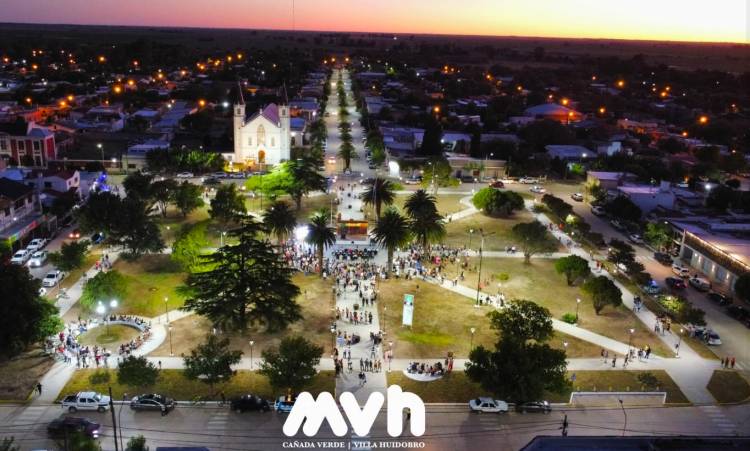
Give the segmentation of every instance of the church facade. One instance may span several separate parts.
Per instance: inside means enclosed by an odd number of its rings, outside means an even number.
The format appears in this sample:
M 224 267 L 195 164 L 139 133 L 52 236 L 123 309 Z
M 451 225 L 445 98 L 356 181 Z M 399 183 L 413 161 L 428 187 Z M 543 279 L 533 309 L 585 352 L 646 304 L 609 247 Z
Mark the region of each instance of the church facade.
M 247 119 L 244 102 L 234 105 L 233 125 L 234 131 L 234 154 L 232 159 L 233 163 L 253 167 L 267 165 L 276 165 L 291 158 L 291 133 L 289 107 L 285 105 L 270 104 Z

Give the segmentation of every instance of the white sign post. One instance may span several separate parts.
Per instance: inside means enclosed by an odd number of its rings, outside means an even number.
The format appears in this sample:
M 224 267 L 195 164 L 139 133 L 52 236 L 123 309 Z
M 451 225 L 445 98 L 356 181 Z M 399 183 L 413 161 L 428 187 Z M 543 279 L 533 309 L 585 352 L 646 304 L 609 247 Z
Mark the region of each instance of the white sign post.
M 404 294 L 402 322 L 403 325 L 412 326 L 413 319 L 414 303 L 414 295 L 410 294 Z

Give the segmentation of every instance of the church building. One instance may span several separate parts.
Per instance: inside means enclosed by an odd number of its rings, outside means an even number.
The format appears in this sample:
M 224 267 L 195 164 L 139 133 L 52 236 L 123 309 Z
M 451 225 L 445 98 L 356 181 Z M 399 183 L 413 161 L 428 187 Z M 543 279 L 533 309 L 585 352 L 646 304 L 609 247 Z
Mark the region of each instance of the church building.
M 232 160 L 234 164 L 242 164 L 252 167 L 266 165 L 275 165 L 290 159 L 291 149 L 291 138 L 290 115 L 288 105 L 282 105 L 270 104 L 246 120 L 244 100 L 241 96 L 239 103 L 234 105 L 233 127 L 234 131 L 234 154 Z

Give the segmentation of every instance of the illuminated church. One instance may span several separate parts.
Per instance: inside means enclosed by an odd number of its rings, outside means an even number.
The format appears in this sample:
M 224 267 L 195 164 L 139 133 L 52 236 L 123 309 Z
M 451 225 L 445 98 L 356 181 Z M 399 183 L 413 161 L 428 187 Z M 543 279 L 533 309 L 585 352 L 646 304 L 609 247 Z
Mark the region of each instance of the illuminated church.
M 232 161 L 250 166 L 267 165 L 275 165 L 290 159 L 291 145 L 290 113 L 288 105 L 282 105 L 270 104 L 246 120 L 244 100 L 241 95 L 239 103 L 234 105 L 233 125 L 234 135 L 234 153 Z

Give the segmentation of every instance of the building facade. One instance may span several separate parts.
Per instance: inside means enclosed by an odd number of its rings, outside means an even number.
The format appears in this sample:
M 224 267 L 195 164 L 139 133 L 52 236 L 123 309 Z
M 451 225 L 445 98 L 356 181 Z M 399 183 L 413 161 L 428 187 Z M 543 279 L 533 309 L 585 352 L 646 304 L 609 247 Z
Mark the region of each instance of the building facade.
M 232 157 L 232 163 L 250 167 L 255 167 L 269 165 L 276 165 L 291 158 L 291 131 L 289 107 L 285 105 L 270 104 L 246 121 L 245 114 L 245 106 L 243 100 L 234 106 L 233 127 L 234 131 L 234 153 Z
M 15 122 L 13 123 L 0 124 L 0 157 L 8 163 L 34 167 L 46 167 L 49 160 L 56 160 L 56 147 L 54 133 L 44 128 L 36 127 L 33 122 Z

